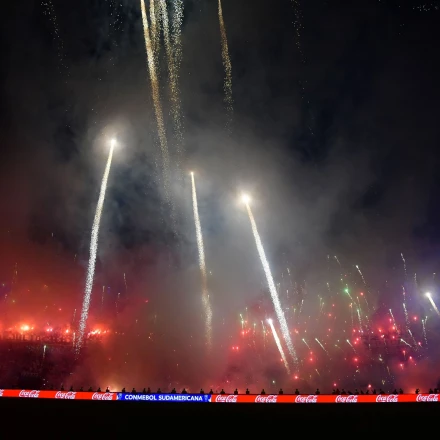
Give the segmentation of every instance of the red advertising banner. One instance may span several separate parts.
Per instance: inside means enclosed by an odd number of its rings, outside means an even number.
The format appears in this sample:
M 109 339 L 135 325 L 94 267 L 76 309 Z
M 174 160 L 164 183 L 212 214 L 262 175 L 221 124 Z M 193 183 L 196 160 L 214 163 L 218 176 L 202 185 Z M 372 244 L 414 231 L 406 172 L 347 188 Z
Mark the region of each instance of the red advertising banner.
M 62 391 L 51 391 L 29 390 L 16 390 L 0 389 L 0 397 L 25 398 L 59 399 L 74 400 L 93 400 L 108 401 L 117 400 L 117 393 L 93 392 L 84 392 Z
M 353 403 L 400 403 L 423 402 L 439 402 L 439 394 L 402 394 L 380 395 L 235 395 L 226 394 L 222 395 L 211 395 L 211 403 L 300 403 L 310 404 L 317 403 L 344 403 L 348 404 Z

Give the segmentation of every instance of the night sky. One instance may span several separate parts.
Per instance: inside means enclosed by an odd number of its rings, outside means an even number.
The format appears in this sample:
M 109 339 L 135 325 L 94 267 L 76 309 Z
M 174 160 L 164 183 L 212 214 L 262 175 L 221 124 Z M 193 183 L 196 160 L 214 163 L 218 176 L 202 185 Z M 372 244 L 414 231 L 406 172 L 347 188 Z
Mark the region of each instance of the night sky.
M 200 213 L 217 324 L 257 298 L 265 282 L 246 214 L 237 200 L 242 190 L 252 195 L 254 212 L 273 271 L 279 274 L 287 263 L 301 282 L 313 276 L 317 265 L 336 255 L 347 269 L 359 264 L 375 291 L 389 279 L 403 277 L 402 252 L 405 256 L 409 279 L 417 272 L 422 280 L 438 270 L 439 257 L 440 126 L 438 122 L 440 64 L 438 60 L 440 3 L 436 1 L 302 1 L 222 0 L 232 68 L 234 109 L 232 131 L 226 129 L 220 35 L 216 0 L 184 0 L 180 83 L 186 152 L 182 165 L 182 181 L 174 181 L 173 192 L 178 214 L 178 237 L 174 236 L 168 207 L 164 202 L 159 141 L 150 86 L 139 2 L 134 0 L 78 0 L 74 2 L 29 0 L 2 4 L 0 66 L 0 281 L 10 284 L 16 263 L 19 269 L 21 311 L 5 314 L 22 317 L 49 301 L 66 308 L 64 319 L 71 319 L 74 308 L 80 308 L 88 257 L 90 233 L 110 136 L 118 138 L 101 225 L 94 297 L 94 320 L 102 286 L 110 287 L 112 302 L 116 293 L 123 292 L 126 323 L 145 317 L 149 323 L 158 313 L 166 325 L 176 329 L 163 346 L 191 337 L 201 324 L 187 323 L 200 306 L 197 251 L 192 213 L 190 169 L 196 172 Z M 171 158 L 175 155 L 165 51 L 161 43 L 159 81 Z M 123 273 L 127 276 L 129 289 L 124 288 Z M 112 323 L 114 310 L 105 318 Z M 43 296 L 41 285 L 50 286 Z

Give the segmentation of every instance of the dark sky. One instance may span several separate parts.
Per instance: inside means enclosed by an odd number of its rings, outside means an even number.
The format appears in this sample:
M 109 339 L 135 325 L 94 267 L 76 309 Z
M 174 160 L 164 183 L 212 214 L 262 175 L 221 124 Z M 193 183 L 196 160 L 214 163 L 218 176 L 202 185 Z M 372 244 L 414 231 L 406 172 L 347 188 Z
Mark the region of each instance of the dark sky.
M 208 267 L 224 277 L 214 285 L 229 292 L 232 309 L 244 300 L 235 293 L 258 286 L 262 277 L 245 213 L 236 201 L 241 190 L 249 191 L 254 201 L 253 208 L 270 259 L 278 264 L 288 258 L 301 274 L 310 270 L 316 260 L 325 261 L 327 254 L 340 256 L 349 265 L 359 264 L 368 267 L 371 274 L 401 266 L 401 251 L 414 271 L 435 271 L 440 243 L 438 198 L 440 175 L 438 104 L 440 100 L 438 48 L 440 43 L 439 2 L 362 0 L 356 1 L 222 0 L 233 73 L 234 120 L 231 136 L 225 131 L 226 115 L 223 102 L 223 76 L 217 6 L 214 0 L 184 0 L 185 12 L 182 33 L 183 56 L 180 78 L 186 152 L 183 183 L 176 185 L 175 196 L 179 214 L 179 248 L 170 237 L 171 226 L 159 179 L 161 162 L 138 1 L 75 0 L 5 2 L 1 12 L 0 91 L 0 195 L 1 277 L 8 279 L 16 262 L 56 279 L 61 276 L 80 296 L 87 259 L 90 231 L 106 157 L 105 139 L 115 134 L 121 146 L 115 153 L 102 223 L 97 275 L 98 285 L 113 282 L 118 290 L 125 271 L 137 288 L 150 294 L 152 277 L 158 284 L 157 266 L 171 254 L 179 261 L 178 271 L 198 274 L 189 182 L 186 172 L 193 168 L 196 172 Z M 160 85 L 172 158 L 174 153 L 166 65 L 161 48 Z

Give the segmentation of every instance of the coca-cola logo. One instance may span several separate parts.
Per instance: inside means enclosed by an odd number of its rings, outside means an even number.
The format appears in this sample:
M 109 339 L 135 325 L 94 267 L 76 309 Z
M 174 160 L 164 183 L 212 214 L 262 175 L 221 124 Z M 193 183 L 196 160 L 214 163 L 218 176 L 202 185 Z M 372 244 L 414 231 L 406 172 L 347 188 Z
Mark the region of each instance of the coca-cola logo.
M 297 395 L 295 399 L 295 403 L 317 403 L 317 395 L 309 395 L 307 396 Z
M 350 395 L 346 396 L 338 395 L 335 400 L 336 403 L 358 403 L 358 396 L 356 395 Z
M 438 402 L 438 394 L 432 394 L 426 395 L 418 394 L 416 398 L 416 401 L 419 402 Z
M 29 391 L 23 390 L 21 390 L 19 394 L 19 397 L 30 398 L 38 398 L 39 396 L 40 391 L 36 390 Z
M 101 393 L 95 392 L 92 396 L 92 400 L 104 400 L 109 401 L 113 400 L 114 393 Z
M 398 401 L 398 395 L 392 394 L 388 395 L 378 395 L 376 398 L 376 402 L 382 403 L 387 402 L 397 403 Z
M 75 399 L 76 395 L 76 392 L 71 391 L 65 392 L 58 391 L 55 395 L 55 398 L 58 399 Z
M 0 397 L 4 396 L 3 395 L 4 389 L 0 389 Z
M 217 395 L 215 401 L 215 402 L 230 403 L 236 403 L 238 400 L 238 396 L 236 395 Z
M 277 403 L 277 395 L 266 395 L 268 396 L 262 395 L 258 395 L 257 397 L 256 395 L 255 402 L 258 403 Z

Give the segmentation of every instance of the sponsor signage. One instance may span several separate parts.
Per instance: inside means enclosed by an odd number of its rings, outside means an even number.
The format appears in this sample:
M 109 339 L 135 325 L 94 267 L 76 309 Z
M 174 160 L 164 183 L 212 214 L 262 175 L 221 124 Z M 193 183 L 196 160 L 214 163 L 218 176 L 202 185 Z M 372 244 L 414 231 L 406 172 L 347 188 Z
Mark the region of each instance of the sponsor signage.
M 140 394 L 118 393 L 117 400 L 132 401 L 160 402 L 194 402 L 205 403 L 210 402 L 211 395 L 193 394 Z
M 279 395 L 275 394 L 261 395 L 249 395 L 219 394 L 210 395 L 194 394 L 138 394 L 120 393 L 59 391 L 33 390 L 18 390 L 0 389 L 0 397 L 11 398 L 78 400 L 109 401 L 117 401 L 169 402 L 230 403 L 257 403 L 266 404 L 279 403 L 302 404 L 343 404 L 366 403 L 439 403 L 439 394 L 408 394 L 368 395 Z
M 279 403 L 312 404 L 340 403 L 344 404 L 359 403 L 400 403 L 423 402 L 439 402 L 439 394 L 424 394 L 374 395 L 283 395 L 236 395 L 225 394 L 221 395 L 211 395 L 211 403 Z

